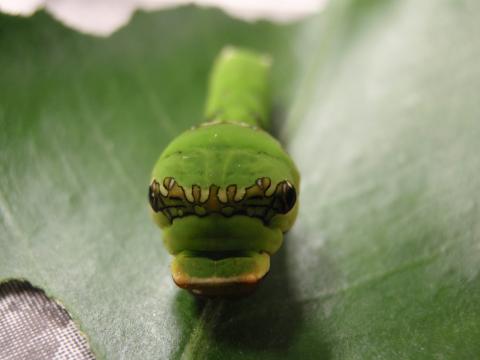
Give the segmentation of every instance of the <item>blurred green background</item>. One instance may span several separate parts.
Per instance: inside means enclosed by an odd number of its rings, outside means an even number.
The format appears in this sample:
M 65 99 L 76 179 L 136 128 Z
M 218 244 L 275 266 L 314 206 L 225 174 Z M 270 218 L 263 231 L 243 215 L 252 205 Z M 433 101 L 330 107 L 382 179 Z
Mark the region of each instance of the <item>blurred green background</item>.
M 129 25 L 108 38 L 94 38 L 66 28 L 41 11 L 29 19 L 0 15 L 0 280 L 22 277 L 60 301 L 87 335 L 97 358 L 119 359 L 238 358 L 273 359 L 470 359 L 480 357 L 480 210 L 480 41 L 480 4 L 474 0 L 387 1 L 375 0 L 333 0 L 325 12 L 288 26 L 264 22 L 248 23 L 233 20 L 218 10 L 184 7 L 160 12 L 136 14 Z M 214 57 L 226 43 L 256 49 L 273 55 L 274 130 L 296 161 L 303 177 L 299 219 L 279 254 L 274 256 L 270 275 L 253 296 L 235 301 L 199 301 L 173 285 L 169 271 L 169 258 L 161 243 L 161 234 L 149 218 L 146 197 L 151 167 L 166 144 L 176 135 L 202 119 L 208 73 Z

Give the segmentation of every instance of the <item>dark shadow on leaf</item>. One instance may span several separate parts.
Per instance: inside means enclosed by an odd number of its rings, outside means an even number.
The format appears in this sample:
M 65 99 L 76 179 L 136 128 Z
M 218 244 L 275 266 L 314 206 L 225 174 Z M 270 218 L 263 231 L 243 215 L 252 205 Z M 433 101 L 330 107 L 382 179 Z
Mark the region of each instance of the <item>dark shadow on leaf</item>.
M 240 350 L 254 350 L 259 352 L 276 353 L 281 354 L 288 350 L 295 337 L 301 330 L 305 315 L 300 302 L 295 301 L 295 295 L 289 281 L 287 265 L 287 249 L 285 245 L 272 259 L 271 269 L 270 273 L 254 294 L 249 297 L 235 301 L 226 301 L 221 309 L 221 314 L 211 329 L 213 342 L 225 343 Z

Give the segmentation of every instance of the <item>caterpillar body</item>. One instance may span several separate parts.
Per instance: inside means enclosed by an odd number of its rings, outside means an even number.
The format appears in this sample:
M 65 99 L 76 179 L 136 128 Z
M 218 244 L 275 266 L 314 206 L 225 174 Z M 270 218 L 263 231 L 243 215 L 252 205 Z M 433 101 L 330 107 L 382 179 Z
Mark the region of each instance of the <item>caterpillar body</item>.
M 251 292 L 270 270 L 270 258 L 281 246 L 284 234 L 293 224 L 297 214 L 300 176 L 293 161 L 277 140 L 268 133 L 269 123 L 269 75 L 271 62 L 269 58 L 250 51 L 228 47 L 220 53 L 214 64 L 210 79 L 205 115 L 205 121 L 181 134 L 170 143 L 160 156 L 154 167 L 148 192 L 148 196 L 154 220 L 164 230 L 163 238 L 166 248 L 174 257 L 171 267 L 172 277 L 177 285 L 201 296 L 236 296 Z

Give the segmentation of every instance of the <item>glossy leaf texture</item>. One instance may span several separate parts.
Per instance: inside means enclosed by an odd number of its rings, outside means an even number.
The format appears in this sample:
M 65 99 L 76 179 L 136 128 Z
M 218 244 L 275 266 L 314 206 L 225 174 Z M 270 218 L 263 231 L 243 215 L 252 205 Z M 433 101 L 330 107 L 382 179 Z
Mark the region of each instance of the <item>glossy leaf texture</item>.
M 241 359 L 307 358 L 324 359 L 463 359 L 480 357 L 480 138 L 479 3 L 473 0 L 336 1 L 319 15 L 291 25 L 249 24 L 233 20 L 216 10 L 188 7 L 153 13 L 137 13 L 129 25 L 108 39 L 94 38 L 70 31 L 42 12 L 29 19 L 0 16 L 0 279 L 25 278 L 63 303 L 87 336 L 98 358 L 119 359 Z M 150 171 L 159 153 L 176 134 L 201 121 L 208 73 L 215 55 L 226 43 L 270 52 L 275 60 L 273 71 L 275 131 L 297 162 L 302 176 L 300 217 L 279 254 L 274 255 L 270 275 L 253 296 L 235 301 L 199 301 L 174 286 L 169 275 L 169 258 L 162 244 L 160 232 L 148 216 L 146 194 Z

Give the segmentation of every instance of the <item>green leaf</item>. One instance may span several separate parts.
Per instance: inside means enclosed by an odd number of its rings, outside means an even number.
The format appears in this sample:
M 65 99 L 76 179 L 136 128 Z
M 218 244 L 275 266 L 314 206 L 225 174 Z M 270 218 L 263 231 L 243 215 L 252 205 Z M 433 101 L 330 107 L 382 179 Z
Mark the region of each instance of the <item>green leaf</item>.
M 480 244 L 480 132 L 478 96 L 480 92 L 478 1 L 351 1 L 337 0 L 322 14 L 293 25 L 251 24 L 234 21 L 218 11 L 189 7 L 150 14 L 138 13 L 128 26 L 108 39 L 97 39 L 67 30 L 42 12 L 29 19 L 0 16 L 0 279 L 25 278 L 62 302 L 88 337 L 97 357 L 110 359 L 191 358 L 225 359 L 246 358 L 419 359 L 469 359 L 480 355 Z M 208 73 L 213 58 L 226 43 L 271 52 L 275 61 L 273 82 L 277 129 L 303 174 L 300 218 L 273 261 L 270 275 L 253 296 L 235 301 L 199 301 L 173 285 L 160 233 L 148 216 L 146 195 L 150 170 L 162 149 L 176 134 L 201 120 Z

